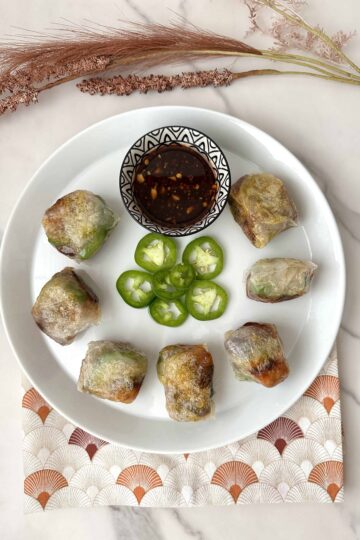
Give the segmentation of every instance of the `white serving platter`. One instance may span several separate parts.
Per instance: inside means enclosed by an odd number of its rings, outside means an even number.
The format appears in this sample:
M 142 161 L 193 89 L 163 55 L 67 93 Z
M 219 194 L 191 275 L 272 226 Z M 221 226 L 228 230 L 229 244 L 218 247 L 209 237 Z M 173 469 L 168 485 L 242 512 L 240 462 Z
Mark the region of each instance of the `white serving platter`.
M 144 451 L 170 453 L 199 451 L 227 444 L 252 434 L 286 411 L 304 392 L 320 370 L 332 347 L 340 324 L 345 292 L 345 272 L 342 246 L 334 217 L 322 193 L 307 170 L 285 147 L 264 132 L 237 118 L 209 110 L 187 107 L 166 106 L 140 109 L 117 115 L 91 126 L 68 141 L 49 157 L 29 182 L 12 213 L 3 240 L 1 255 L 1 295 L 3 319 L 8 337 L 17 358 L 30 381 L 55 409 L 75 424 L 105 440 Z M 233 182 L 244 174 L 259 171 L 271 172 L 283 179 L 298 208 L 300 225 L 277 236 L 266 248 L 259 250 L 252 246 L 232 217 L 228 207 L 205 233 L 214 236 L 225 249 L 225 267 L 217 281 L 228 290 L 230 299 L 227 311 L 220 319 L 208 322 L 196 321 L 190 317 L 180 328 L 168 328 L 156 324 L 145 309 L 136 310 L 126 305 L 116 291 L 115 282 L 121 271 L 137 267 L 132 258 L 137 241 L 148 232 L 137 224 L 125 210 L 119 192 L 119 173 L 122 161 L 128 149 L 141 135 L 155 128 L 169 125 L 184 125 L 198 129 L 212 137 L 223 150 L 230 164 Z M 102 196 L 121 217 L 121 222 L 101 251 L 90 261 L 78 265 L 59 253 L 49 244 L 41 227 L 43 212 L 61 196 L 78 188 L 88 189 Z M 215 418 L 195 423 L 180 423 L 170 420 L 166 412 L 163 388 L 156 376 L 156 362 L 159 350 L 166 345 L 177 343 L 207 343 L 215 364 L 214 382 L 216 410 Z M 81 335 L 70 346 L 62 347 L 41 333 L 31 318 L 31 307 L 43 284 L 55 273 L 66 266 L 73 266 L 86 278 L 99 296 L 103 313 L 101 323 Z M 117 404 L 77 392 L 76 383 L 88 342 L 97 339 L 129 340 L 149 356 L 148 372 L 138 397 L 132 405 Z M 248 321 L 271 322 L 277 325 L 290 366 L 290 375 L 285 382 L 270 390 L 253 383 L 235 381 L 222 344 L 225 330 L 234 329 Z M 294 257 L 314 260 L 319 267 L 310 292 L 302 298 L 277 304 L 264 304 L 247 299 L 243 281 L 246 268 L 262 257 Z M 180 252 L 194 236 L 177 240 Z

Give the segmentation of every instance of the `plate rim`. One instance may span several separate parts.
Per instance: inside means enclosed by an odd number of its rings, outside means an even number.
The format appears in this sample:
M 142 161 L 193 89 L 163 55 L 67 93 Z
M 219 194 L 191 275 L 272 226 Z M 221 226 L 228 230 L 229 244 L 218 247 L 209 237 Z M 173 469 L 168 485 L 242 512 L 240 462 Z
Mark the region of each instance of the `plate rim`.
M 346 288 L 346 266 L 343 246 L 338 226 L 335 217 L 328 201 L 307 167 L 281 142 L 267 132 L 236 116 L 208 108 L 183 105 L 148 106 L 140 107 L 109 116 L 88 126 L 65 141 L 59 146 L 43 161 L 30 178 L 21 192 L 8 218 L 3 235 L 0 248 L 0 313 L 6 337 L 12 351 L 22 371 L 32 385 L 54 409 L 72 424 L 102 439 L 103 435 L 96 431 L 90 430 L 76 419 L 64 413 L 62 409 L 54 405 L 51 397 L 39 387 L 23 364 L 11 339 L 7 321 L 6 309 L 4 309 L 3 292 L 5 285 L 3 267 L 8 238 L 18 208 L 38 175 L 58 153 L 88 132 L 117 118 L 131 115 L 142 110 L 156 111 L 191 110 L 207 113 L 223 118 L 234 120 L 238 124 L 258 135 L 265 136 L 269 142 L 273 142 L 285 150 L 295 161 L 302 171 L 306 174 L 321 200 L 330 220 L 335 238 L 338 247 L 337 251 L 339 258 L 339 309 L 335 324 L 336 334 L 328 349 L 326 354 L 314 378 L 315 379 L 323 367 L 332 350 L 338 334 L 344 309 Z M 107 442 L 139 451 L 172 455 L 187 452 L 187 446 L 174 450 L 162 449 L 150 450 L 138 444 L 132 445 L 121 443 L 107 436 Z M 307 383 L 305 387 L 301 386 L 290 402 L 280 409 L 269 423 L 268 419 L 263 426 L 245 433 L 240 440 L 252 435 L 279 417 L 298 401 L 307 389 Z M 210 444 L 195 450 L 190 450 L 190 453 L 210 450 L 231 444 L 239 440 L 238 436 L 234 436 L 220 444 Z

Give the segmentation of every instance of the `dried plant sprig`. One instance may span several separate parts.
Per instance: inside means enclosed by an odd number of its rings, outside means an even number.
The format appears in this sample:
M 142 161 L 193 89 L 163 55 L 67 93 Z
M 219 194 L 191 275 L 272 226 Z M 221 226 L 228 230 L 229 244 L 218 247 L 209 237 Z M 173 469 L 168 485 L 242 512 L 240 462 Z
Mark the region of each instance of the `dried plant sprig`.
M 296 27 L 293 23 L 279 18 L 273 21 L 271 28 L 271 33 L 275 40 L 275 50 L 280 51 L 291 49 L 303 50 L 317 55 L 322 58 L 337 63 L 341 62 L 342 58 L 338 50 L 335 51 L 326 44 L 316 35 L 304 29 Z M 330 37 L 340 50 L 353 38 L 356 33 L 352 32 L 345 33 L 340 30 Z M 315 27 L 320 30 L 319 26 Z
M 215 86 L 213 87 L 226 86 L 231 84 L 237 75 L 227 69 L 221 70 L 212 70 L 193 72 L 184 72 L 181 74 L 167 76 L 163 75 L 155 75 L 151 74 L 146 76 L 129 75 L 125 77 L 120 76 L 116 76 L 108 78 L 91 78 L 78 83 L 77 86 L 83 93 L 106 95 L 115 94 L 120 96 L 129 95 L 136 91 L 145 94 L 150 91 L 156 91 L 160 93 L 171 90 L 178 87 L 185 89 L 198 87 Z
M 283 17 L 290 23 L 296 27 L 304 29 L 310 35 L 317 38 L 328 47 L 329 51 L 332 51 L 333 54 L 326 55 L 329 60 L 338 61 L 342 60 L 344 63 L 349 65 L 356 72 L 360 73 L 360 67 L 347 56 L 342 49 L 342 46 L 350 40 L 354 33 L 337 32 L 333 37 L 330 37 L 323 29 L 318 26 L 314 26 L 309 23 L 296 11 L 288 4 L 280 0 L 251 0 L 252 2 L 269 8 Z
M 248 36 L 254 32 L 258 32 L 272 37 L 275 41 L 274 46 L 268 51 L 262 51 L 263 55 L 272 55 L 273 52 L 285 54 L 284 58 L 276 58 L 280 61 L 296 62 L 300 61 L 310 63 L 312 68 L 316 65 L 339 74 L 352 78 L 358 78 L 359 75 L 345 70 L 334 64 L 339 64 L 342 59 L 338 50 L 331 49 L 316 35 L 301 27 L 295 22 L 291 22 L 285 18 L 282 14 L 274 13 L 277 15 L 270 23 L 265 24 L 262 16 L 270 6 L 267 2 L 265 3 L 260 0 L 242 0 L 249 10 L 250 27 L 246 35 Z M 355 31 L 346 33 L 339 31 L 330 37 L 338 49 L 342 49 L 356 34 Z M 293 9 L 301 10 L 308 3 L 304 0 L 285 0 L 281 3 L 289 9 Z M 312 53 L 318 56 L 319 58 L 290 53 L 287 51 L 290 49 L 295 49 Z M 321 58 L 327 60 L 327 63 L 319 59 Z M 295 13 L 303 20 L 299 13 Z
M 104 78 L 97 77 L 84 80 L 76 85 L 83 92 L 92 95 L 109 95 L 128 96 L 133 93 L 137 92 L 145 94 L 152 91 L 160 93 L 173 90 L 178 87 L 185 89 L 211 86 L 215 87 L 224 86 L 228 86 L 238 79 L 255 76 L 291 74 L 292 75 L 307 75 L 329 79 L 333 79 L 333 75 L 319 75 L 315 73 L 300 71 L 284 71 L 273 69 L 264 69 L 252 70 L 241 72 L 233 72 L 227 69 L 221 70 L 216 69 L 196 72 L 184 72 L 180 74 L 166 76 L 164 75 L 152 75 L 141 76 L 133 75 Z M 360 81 L 344 80 L 349 84 L 353 84 L 360 85 Z

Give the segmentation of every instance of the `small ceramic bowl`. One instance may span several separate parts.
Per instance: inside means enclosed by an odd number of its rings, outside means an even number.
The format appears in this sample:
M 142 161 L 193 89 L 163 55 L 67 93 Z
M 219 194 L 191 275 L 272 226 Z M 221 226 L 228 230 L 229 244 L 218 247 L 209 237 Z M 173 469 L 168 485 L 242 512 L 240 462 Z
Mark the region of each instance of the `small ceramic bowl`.
M 132 218 L 145 228 L 153 232 L 176 237 L 198 233 L 213 223 L 221 213 L 225 207 L 231 186 L 230 169 L 226 158 L 219 146 L 210 138 L 198 130 L 182 126 L 167 126 L 149 132 L 136 141 L 128 151 L 123 161 L 120 173 L 120 192 L 125 206 Z M 209 211 L 196 222 L 179 226 L 175 228 L 155 223 L 142 211 L 134 197 L 133 185 L 136 168 L 144 155 L 160 146 L 175 144 L 174 143 L 189 146 L 202 155 L 212 167 L 218 185 L 217 194 L 213 204 Z

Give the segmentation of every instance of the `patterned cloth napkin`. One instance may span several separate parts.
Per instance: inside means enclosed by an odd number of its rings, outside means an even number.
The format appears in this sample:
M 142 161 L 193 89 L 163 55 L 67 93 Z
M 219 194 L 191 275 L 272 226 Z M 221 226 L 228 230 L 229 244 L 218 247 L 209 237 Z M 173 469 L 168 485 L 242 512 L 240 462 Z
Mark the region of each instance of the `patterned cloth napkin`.
M 343 461 L 338 369 L 336 351 L 333 351 L 321 372 L 300 400 L 282 416 L 252 436 L 227 446 L 205 452 L 175 455 L 158 455 L 126 449 L 99 439 L 71 424 L 50 407 L 34 388 L 26 384 L 23 400 L 24 456 L 25 480 L 25 513 L 68 507 L 81 507 L 111 505 L 123 505 L 155 507 L 221 505 L 314 501 L 324 503 L 341 502 L 343 498 Z

